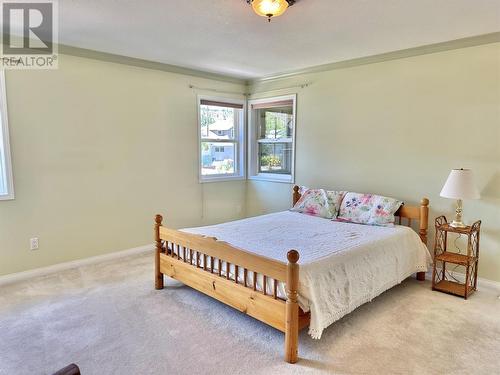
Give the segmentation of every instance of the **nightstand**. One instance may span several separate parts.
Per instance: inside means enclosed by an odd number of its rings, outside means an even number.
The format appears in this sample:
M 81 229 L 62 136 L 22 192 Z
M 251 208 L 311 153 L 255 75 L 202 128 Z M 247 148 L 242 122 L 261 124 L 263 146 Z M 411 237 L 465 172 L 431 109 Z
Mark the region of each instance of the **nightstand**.
M 462 228 L 452 227 L 447 221 L 445 216 L 441 216 L 435 219 L 435 223 L 436 233 L 434 251 L 434 263 L 432 281 L 432 289 L 459 296 L 466 298 L 477 289 L 477 280 L 479 253 L 479 245 L 481 221 L 476 221 L 473 225 Z M 449 234 L 455 234 L 459 236 L 465 235 L 467 239 L 466 251 L 462 252 L 454 252 L 448 251 L 448 238 Z M 454 268 L 462 267 L 465 271 L 464 283 L 453 279 L 447 270 L 448 265 L 452 264 Z M 437 265 L 441 265 L 440 270 Z

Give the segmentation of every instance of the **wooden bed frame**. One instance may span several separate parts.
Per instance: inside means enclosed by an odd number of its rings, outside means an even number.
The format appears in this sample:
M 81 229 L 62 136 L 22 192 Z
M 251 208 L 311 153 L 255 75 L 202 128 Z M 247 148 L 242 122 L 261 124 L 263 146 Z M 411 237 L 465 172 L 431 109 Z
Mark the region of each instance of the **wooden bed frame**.
M 215 238 L 182 232 L 162 226 L 162 215 L 156 215 L 154 229 L 156 245 L 155 262 L 155 289 L 164 289 L 164 274 L 177 280 L 285 333 L 285 362 L 296 363 L 298 359 L 298 335 L 300 330 L 308 326 L 310 321 L 310 314 L 302 311 L 298 306 L 299 256 L 298 250 L 290 250 L 287 254 L 287 262 L 283 262 L 245 251 Z M 400 225 L 403 217 L 411 227 L 413 219 L 419 222 L 419 237 L 427 245 L 429 199 L 423 198 L 420 206 L 402 206 L 396 214 Z M 253 273 L 253 280 L 256 280 L 258 274 L 263 276 L 263 290 L 259 291 L 247 282 L 249 273 Z M 279 299 L 277 295 L 277 282 L 285 282 L 287 301 Z M 238 275 L 239 270 L 243 268 L 244 282 L 230 275 L 229 271 L 231 263 L 234 267 L 234 274 Z M 293 191 L 293 205 L 300 199 L 299 186 L 294 186 Z M 425 280 L 425 272 L 418 272 L 417 280 Z M 266 293 L 266 285 L 272 285 L 273 294 Z M 224 263 L 226 267 L 225 275 L 221 273 Z

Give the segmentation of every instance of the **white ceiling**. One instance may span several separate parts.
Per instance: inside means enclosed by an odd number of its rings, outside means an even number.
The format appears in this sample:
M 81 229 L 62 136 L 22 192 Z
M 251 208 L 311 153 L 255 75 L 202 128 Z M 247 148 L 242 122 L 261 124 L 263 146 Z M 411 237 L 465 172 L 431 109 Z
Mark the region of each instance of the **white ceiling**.
M 253 13 L 251 7 L 242 0 L 59 0 L 60 43 L 69 45 L 244 78 L 255 78 L 330 63 L 435 43 L 500 31 L 500 0 L 300 0 L 283 15 L 270 23 Z

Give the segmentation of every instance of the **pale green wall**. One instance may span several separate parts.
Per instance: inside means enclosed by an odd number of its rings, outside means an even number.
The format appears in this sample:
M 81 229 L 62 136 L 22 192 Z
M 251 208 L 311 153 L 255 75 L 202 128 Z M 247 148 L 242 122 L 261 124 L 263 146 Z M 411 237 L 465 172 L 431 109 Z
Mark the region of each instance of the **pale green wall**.
M 0 275 L 152 243 L 153 215 L 158 212 L 166 215 L 166 223 L 174 227 L 191 226 L 234 219 L 244 216 L 245 181 L 200 185 L 198 181 L 196 92 L 189 88 L 188 84 L 242 92 L 244 86 L 62 55 L 56 71 L 6 71 L 6 81 L 16 198 L 12 201 L 0 201 Z M 40 250 L 29 251 L 29 239 L 35 235 L 40 237 Z
M 301 76 L 269 83 L 256 84 L 251 90 L 259 92 L 311 82 L 311 87 L 276 91 L 252 96 L 256 97 L 298 92 L 296 167 L 296 182 L 300 184 L 383 194 L 401 198 L 411 203 L 417 203 L 420 198 L 425 196 L 431 199 L 431 248 L 434 233 L 433 222 L 435 216 L 445 214 L 450 218 L 454 209 L 454 201 L 438 197 L 450 169 L 458 167 L 473 168 L 482 196 L 480 201 L 465 201 L 465 220 L 483 219 L 479 275 L 500 282 L 500 43 L 492 44 Z M 247 216 L 285 209 L 290 205 L 290 185 L 249 181 L 247 196 Z

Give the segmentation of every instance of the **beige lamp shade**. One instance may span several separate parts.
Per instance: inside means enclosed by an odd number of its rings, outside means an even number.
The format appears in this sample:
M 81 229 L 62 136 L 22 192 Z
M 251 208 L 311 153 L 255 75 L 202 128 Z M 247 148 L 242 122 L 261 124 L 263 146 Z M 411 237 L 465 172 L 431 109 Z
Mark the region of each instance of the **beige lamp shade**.
M 473 172 L 469 169 L 453 169 L 450 173 L 447 180 L 442 189 L 440 195 L 442 197 L 460 200 L 471 199 L 480 199 L 480 194 L 474 182 Z
M 258 15 L 270 18 L 279 16 L 285 12 L 289 5 L 289 3 L 285 0 L 252 0 L 252 6 L 254 10 Z

